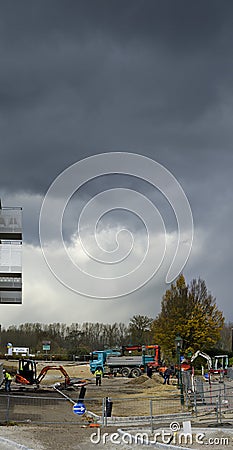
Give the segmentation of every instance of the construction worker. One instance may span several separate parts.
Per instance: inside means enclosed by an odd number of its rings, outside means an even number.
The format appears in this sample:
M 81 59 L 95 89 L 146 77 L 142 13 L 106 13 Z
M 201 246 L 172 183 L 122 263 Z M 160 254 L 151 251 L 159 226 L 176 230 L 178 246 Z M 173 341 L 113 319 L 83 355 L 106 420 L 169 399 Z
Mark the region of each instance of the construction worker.
M 8 373 L 5 369 L 3 370 L 5 385 L 5 390 L 6 392 L 10 392 L 11 390 L 11 386 L 12 378 L 9 372 Z
M 96 377 L 96 386 L 101 386 L 102 371 L 101 367 L 97 367 L 97 368 L 94 374 Z
M 172 373 L 171 368 L 168 367 L 168 369 L 167 367 L 164 373 L 164 381 L 163 383 L 165 386 L 166 382 L 169 386 L 169 382 L 171 374 Z
M 150 378 L 152 378 L 152 375 L 153 371 L 151 366 L 149 364 L 147 367 L 147 376 Z

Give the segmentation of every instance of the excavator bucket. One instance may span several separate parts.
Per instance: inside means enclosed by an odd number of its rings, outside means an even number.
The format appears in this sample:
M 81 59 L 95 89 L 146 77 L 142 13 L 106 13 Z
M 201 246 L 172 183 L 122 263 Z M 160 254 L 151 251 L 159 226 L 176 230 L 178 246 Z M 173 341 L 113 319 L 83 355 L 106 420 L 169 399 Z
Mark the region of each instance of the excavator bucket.
M 16 380 L 15 378 L 16 383 L 24 384 L 25 385 L 29 385 L 30 383 L 28 380 L 19 374 L 17 372 L 16 376 Z

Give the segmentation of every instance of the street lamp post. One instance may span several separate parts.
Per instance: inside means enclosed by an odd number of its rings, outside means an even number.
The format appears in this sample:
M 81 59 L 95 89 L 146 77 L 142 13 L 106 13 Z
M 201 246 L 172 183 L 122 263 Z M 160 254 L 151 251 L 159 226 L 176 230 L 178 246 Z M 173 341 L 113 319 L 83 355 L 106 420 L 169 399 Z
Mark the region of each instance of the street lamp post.
M 178 334 L 177 333 L 175 340 L 176 351 L 178 370 L 178 389 L 180 389 L 180 400 L 182 407 L 184 404 L 184 396 L 183 391 L 182 374 L 180 361 L 181 351 L 183 341 L 180 335 Z
M 145 356 L 146 349 L 145 345 L 142 345 L 142 364 L 144 368 L 144 373 L 146 369 Z

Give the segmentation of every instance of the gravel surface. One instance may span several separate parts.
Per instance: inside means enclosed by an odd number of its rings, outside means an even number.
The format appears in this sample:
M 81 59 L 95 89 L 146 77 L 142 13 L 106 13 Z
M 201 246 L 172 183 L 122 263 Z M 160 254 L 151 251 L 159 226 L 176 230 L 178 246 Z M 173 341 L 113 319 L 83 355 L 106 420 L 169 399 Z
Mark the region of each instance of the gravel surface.
M 97 429 L 83 428 L 79 426 L 64 426 L 60 427 L 42 426 L 12 426 L 10 427 L 0 427 L 0 449 L 43 450 L 65 449 L 72 450 L 94 450 L 95 448 L 111 450 L 116 450 L 116 448 L 121 448 L 125 450 L 135 449 L 142 450 L 146 448 L 156 448 L 156 446 L 141 445 L 140 440 L 138 445 L 133 444 L 129 445 L 127 443 L 130 436 L 119 434 L 117 428 L 109 428 L 97 431 Z M 214 450 L 223 449 L 233 450 L 233 430 L 219 430 L 197 429 L 193 434 L 193 443 L 183 444 L 179 445 L 177 440 L 177 445 L 185 448 L 196 449 L 209 447 Z M 125 429 L 126 433 L 147 432 L 151 439 L 150 431 L 146 429 L 139 430 Z M 203 443 L 199 443 L 195 441 L 196 433 L 204 433 Z M 174 441 L 171 445 L 175 448 Z M 108 432 L 108 436 L 103 434 Z M 113 434 L 118 432 L 118 435 Z M 158 432 L 160 428 L 155 431 Z
M 118 438 L 121 445 L 111 442 L 111 435 L 117 432 L 117 428 L 112 428 L 108 427 L 105 431 L 101 430 L 101 437 L 99 440 L 96 429 L 84 428 L 73 426 L 60 427 L 30 426 L 12 426 L 10 427 L 1 427 L 0 432 L 1 438 L 10 440 L 12 444 L 4 442 L 0 440 L 0 449 L 16 449 L 24 446 L 23 450 L 29 449 L 36 450 L 53 450 L 57 449 L 80 450 L 94 450 L 95 448 L 111 450 L 115 450 L 117 448 L 121 448 L 125 450 L 129 450 L 132 448 L 136 448 L 139 450 L 145 449 L 145 446 L 137 445 L 128 445 L 121 441 L 120 434 Z M 107 432 L 110 436 L 110 438 L 102 435 Z M 91 435 L 94 442 L 91 441 Z

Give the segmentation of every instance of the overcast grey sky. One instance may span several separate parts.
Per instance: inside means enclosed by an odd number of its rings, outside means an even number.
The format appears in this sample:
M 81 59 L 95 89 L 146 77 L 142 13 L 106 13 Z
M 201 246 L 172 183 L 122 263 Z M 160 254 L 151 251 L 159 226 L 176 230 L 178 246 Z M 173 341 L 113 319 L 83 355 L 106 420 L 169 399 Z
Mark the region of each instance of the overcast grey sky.
M 231 300 L 232 274 L 232 237 L 233 97 L 233 1 L 148 0 L 144 1 L 134 0 L 36 1 L 23 1 L 0 2 L 0 114 L 1 166 L 0 189 L 3 206 L 24 206 L 24 298 L 22 306 L 1 305 L 1 321 L 3 325 L 26 322 L 81 322 L 85 321 L 126 322 L 135 314 L 146 314 L 153 317 L 159 312 L 161 297 L 166 288 L 163 273 L 159 274 L 141 289 L 122 299 L 104 300 L 89 299 L 68 290 L 55 279 L 43 260 L 39 243 L 39 212 L 43 198 L 54 179 L 70 165 L 88 156 L 104 152 L 131 152 L 148 156 L 166 167 L 182 185 L 191 205 L 194 221 L 194 247 L 184 271 L 187 281 L 200 276 L 205 280 L 227 320 L 233 320 Z M 73 252 L 72 239 L 76 230 L 78 212 L 96 192 L 119 185 L 139 190 L 152 200 L 165 218 L 167 228 L 172 234 L 175 228 L 173 215 L 165 201 L 158 192 L 154 193 L 145 183 L 117 176 L 100 179 L 86 185 L 67 207 L 64 223 L 64 234 Z M 102 231 L 107 240 L 124 221 L 140 236 L 144 236 L 139 223 L 132 218 L 115 214 L 109 218 Z

